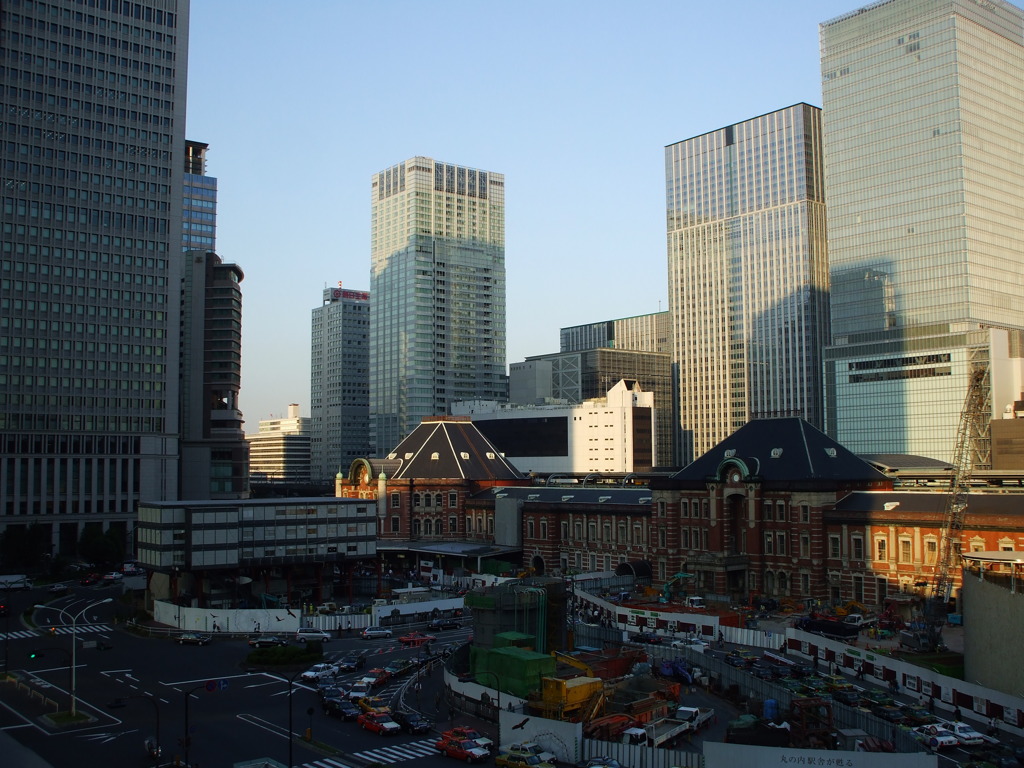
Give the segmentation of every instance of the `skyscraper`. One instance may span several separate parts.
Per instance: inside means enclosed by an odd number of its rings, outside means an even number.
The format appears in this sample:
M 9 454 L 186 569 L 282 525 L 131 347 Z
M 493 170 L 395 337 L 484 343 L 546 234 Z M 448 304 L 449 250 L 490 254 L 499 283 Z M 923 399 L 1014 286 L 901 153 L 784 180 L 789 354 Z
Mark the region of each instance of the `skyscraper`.
M 379 456 L 388 453 L 425 418 L 447 414 L 450 402 L 471 398 L 507 400 L 504 239 L 504 175 L 416 157 L 377 173 L 372 182 L 370 377 L 370 425 L 372 446 Z
M 183 194 L 183 250 L 216 251 L 216 242 L 217 179 L 206 174 L 206 153 L 209 147 L 206 143 L 188 140 L 185 147 L 185 170 Z
M 913 453 L 949 461 L 972 366 L 987 366 L 991 374 L 991 405 L 996 411 L 1020 398 L 1024 293 L 1020 290 L 1024 249 L 1024 157 L 1020 149 L 1024 110 L 1024 12 L 1002 0 L 891 0 L 869 6 L 821 24 L 824 129 L 831 279 L 832 344 L 826 351 L 827 431 L 853 451 Z
M 369 372 L 370 296 L 369 292 L 344 289 L 339 281 L 338 287 L 323 289 L 323 305 L 312 310 L 311 340 L 311 415 L 309 431 L 311 443 L 311 481 L 316 482 L 331 482 L 339 471 L 347 472 L 354 459 L 370 457 L 369 420 Z
M 822 424 L 821 353 L 827 338 L 827 256 L 821 158 L 821 110 L 806 104 L 798 104 L 674 144 L 666 148 L 669 308 L 672 318 L 675 361 L 678 367 L 680 422 L 683 436 L 682 459 L 687 462 L 709 450 L 751 419 L 800 416 L 818 427 Z
M 22 540 L 40 554 L 72 552 L 84 529 L 114 531 L 129 547 L 138 499 L 169 499 L 178 493 L 179 375 L 179 329 L 182 270 L 182 187 L 188 23 L 188 0 L 97 0 L 88 4 L 58 0 L 48 3 L 4 3 L 0 11 L 0 108 L 4 117 L 0 156 L 3 184 L 0 301 L 0 519 L 8 555 Z

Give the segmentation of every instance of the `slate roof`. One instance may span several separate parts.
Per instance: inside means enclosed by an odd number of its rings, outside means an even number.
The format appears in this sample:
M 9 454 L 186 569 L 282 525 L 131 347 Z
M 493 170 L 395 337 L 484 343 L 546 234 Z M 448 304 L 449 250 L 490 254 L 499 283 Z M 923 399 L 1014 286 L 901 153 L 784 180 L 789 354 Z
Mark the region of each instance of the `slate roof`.
M 381 464 L 388 462 L 393 470 L 386 475 L 391 479 L 444 479 L 457 478 L 482 481 L 499 481 L 524 480 L 525 478 L 476 427 L 467 417 L 440 417 L 433 419 L 425 420 L 392 451 Z
M 943 519 L 947 493 L 931 491 L 852 491 L 837 502 L 833 511 L 827 514 L 831 517 L 849 517 L 868 514 L 896 519 L 904 519 L 916 517 Z M 1024 516 L 1024 498 L 1018 494 L 994 493 L 968 493 L 966 515 L 969 520 L 971 513 L 1019 518 Z
M 950 463 L 928 457 L 908 454 L 873 454 L 865 453 L 858 456 L 880 470 L 889 472 L 921 470 L 934 471 L 948 471 L 952 468 Z
M 705 454 L 666 480 L 651 479 L 652 488 L 704 487 L 708 477 L 719 477 L 724 462 L 740 463 L 746 467 L 748 478 L 758 478 L 764 485 L 780 487 L 834 486 L 852 483 L 891 482 L 886 476 L 801 418 L 777 418 L 750 421 Z

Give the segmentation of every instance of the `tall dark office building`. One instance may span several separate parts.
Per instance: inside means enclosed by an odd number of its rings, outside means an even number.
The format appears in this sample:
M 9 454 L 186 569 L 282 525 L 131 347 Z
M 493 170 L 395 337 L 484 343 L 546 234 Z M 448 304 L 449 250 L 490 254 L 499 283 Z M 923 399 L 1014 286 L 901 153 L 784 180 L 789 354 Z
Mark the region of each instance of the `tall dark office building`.
M 369 427 L 369 357 L 370 293 L 343 288 L 340 281 L 336 287 L 323 289 L 322 305 L 312 310 L 311 333 L 311 412 L 310 440 L 311 460 L 310 476 L 313 482 L 331 481 L 338 472 L 346 473 L 353 461 L 370 455 Z
M 446 415 L 452 402 L 481 398 L 505 401 L 508 395 L 506 360 L 504 233 L 504 175 L 416 157 L 377 173 L 371 182 L 371 233 L 370 420 L 371 442 L 377 455 L 386 455 L 427 418 Z
M 48 3 L 6 0 L 0 8 L 0 149 L 2 202 L 0 252 L 0 525 L 6 531 L 4 556 L 17 551 L 22 557 L 72 552 L 86 525 L 124 535 L 125 546 L 130 545 L 138 500 L 174 499 L 179 492 L 179 349 L 185 108 L 189 1 L 185 0 L 52 0 Z

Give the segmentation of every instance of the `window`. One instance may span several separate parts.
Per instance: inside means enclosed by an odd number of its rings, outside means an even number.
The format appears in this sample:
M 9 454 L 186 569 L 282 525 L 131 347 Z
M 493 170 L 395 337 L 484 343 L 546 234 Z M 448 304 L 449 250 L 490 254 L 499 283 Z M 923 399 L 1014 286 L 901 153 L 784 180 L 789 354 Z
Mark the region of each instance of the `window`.
M 663 548 L 667 546 L 667 531 L 663 528 L 659 528 L 659 546 Z
M 494 521 L 493 517 L 488 517 L 487 523 L 488 535 L 493 535 L 494 529 Z
M 770 555 L 774 553 L 774 533 L 764 533 L 764 540 L 765 554 Z
M 807 504 L 801 504 L 800 509 L 801 523 L 810 523 L 810 506 Z
M 686 549 L 690 549 L 690 532 L 688 528 L 684 528 L 680 530 L 680 544 L 681 548 Z
M 810 556 L 810 542 L 808 534 L 801 534 L 799 538 L 800 556 L 805 558 Z
M 887 544 L 887 540 L 883 538 L 877 538 L 875 544 L 875 559 L 879 561 L 884 561 L 888 559 Z
M 458 504 L 458 494 L 454 492 L 450 492 L 448 495 L 448 506 L 453 509 L 457 508 Z
M 457 533 L 457 517 L 451 516 L 448 520 L 448 529 L 450 533 Z
M 787 548 L 786 544 L 787 540 L 785 532 L 778 532 L 776 536 L 777 554 L 779 555 L 786 556 Z
M 864 601 L 864 581 L 863 576 L 855 575 L 853 578 L 853 599 L 858 602 L 863 603 Z
M 561 537 L 564 541 L 569 539 L 569 526 L 568 522 L 563 521 L 561 524 Z
M 701 499 L 702 518 L 709 518 L 709 503 L 708 499 Z
M 762 508 L 763 512 L 763 520 L 767 521 L 771 521 L 773 518 L 773 505 L 771 501 L 763 502 Z
M 862 537 L 858 536 L 854 536 L 851 540 L 852 557 L 856 560 L 864 560 L 864 541 Z
M 779 521 L 786 521 L 786 514 L 785 503 L 782 501 L 778 501 L 776 505 L 776 519 Z
M 419 536 L 421 533 L 421 521 L 418 519 L 414 519 L 412 524 L 413 532 L 413 536 Z
M 547 521 L 543 520 L 540 523 L 540 533 L 541 539 L 546 541 L 548 538 L 548 526 Z
M 589 522 L 588 525 L 588 541 L 592 542 L 597 540 L 597 527 L 595 522 Z
M 400 517 L 396 515 L 390 518 L 390 528 L 391 532 L 395 533 L 400 532 Z
M 602 527 L 602 541 L 608 544 L 611 540 L 611 524 L 606 522 Z
M 422 501 L 420 493 L 413 493 L 413 507 L 418 508 L 422 506 Z
M 425 536 L 429 536 L 433 535 L 433 521 L 430 519 L 425 519 L 423 522 L 423 532 Z
M 801 593 L 804 595 L 810 595 L 810 575 L 805 573 L 801 575 Z
M 666 503 L 663 501 L 657 501 L 657 512 L 658 516 L 662 517 L 666 516 Z
M 434 495 L 434 506 L 440 509 L 443 505 L 443 496 L 440 492 Z
M 682 500 L 680 503 L 680 518 L 687 518 L 690 516 L 689 511 L 689 504 L 688 500 Z
M 938 545 L 938 541 L 933 538 L 925 541 L 924 544 L 925 564 L 930 565 L 935 565 L 937 561 Z
M 534 520 L 531 519 L 527 521 L 527 536 L 529 539 L 533 539 L 535 535 L 535 525 Z
M 577 543 L 578 542 L 582 541 L 583 535 L 583 530 L 581 521 L 574 524 L 574 537 Z
M 908 538 L 901 538 L 898 543 L 899 549 L 899 563 L 908 563 L 912 562 L 912 541 Z
M 829 535 L 829 557 L 837 559 L 841 557 L 841 538 L 837 535 Z
M 392 509 L 400 508 L 400 494 L 396 493 L 391 493 L 391 500 L 390 504 Z

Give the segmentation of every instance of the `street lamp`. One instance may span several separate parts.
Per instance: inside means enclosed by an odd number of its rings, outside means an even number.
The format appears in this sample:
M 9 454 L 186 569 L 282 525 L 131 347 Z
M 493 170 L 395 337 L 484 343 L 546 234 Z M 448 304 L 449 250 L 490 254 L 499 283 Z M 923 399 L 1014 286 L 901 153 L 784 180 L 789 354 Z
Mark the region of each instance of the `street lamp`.
M 500 695 L 500 680 L 494 672 L 488 671 L 478 671 L 474 674 L 477 677 L 482 674 L 490 675 L 493 679 L 496 693 L 496 703 L 497 709 L 500 713 L 501 708 Z M 496 720 L 500 718 L 500 715 L 496 715 Z
M 183 743 L 185 762 L 186 768 L 191 768 L 191 763 L 189 762 L 190 742 L 191 739 L 189 721 L 189 701 L 195 691 L 206 688 L 208 683 L 203 683 L 192 688 L 185 692 L 185 733 Z
M 77 647 L 77 622 L 87 611 L 99 605 L 112 602 L 112 598 L 109 597 L 104 599 L 94 602 L 86 606 L 76 614 L 72 615 L 62 608 L 57 609 L 60 615 L 69 617 L 71 621 L 72 633 L 71 676 L 71 716 L 73 720 L 77 715 L 76 704 L 76 669 Z M 35 609 L 44 609 L 50 607 L 44 605 L 36 604 Z
M 288 759 L 287 768 L 292 768 L 293 764 L 293 715 L 292 698 L 295 680 L 302 674 L 301 670 L 288 678 L 279 675 L 278 679 L 288 681 L 288 731 L 287 735 L 288 743 Z M 312 723 L 312 711 L 310 711 L 310 731 Z

